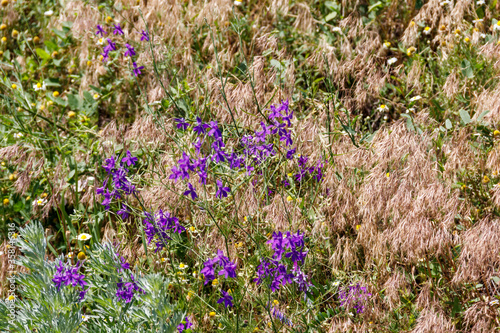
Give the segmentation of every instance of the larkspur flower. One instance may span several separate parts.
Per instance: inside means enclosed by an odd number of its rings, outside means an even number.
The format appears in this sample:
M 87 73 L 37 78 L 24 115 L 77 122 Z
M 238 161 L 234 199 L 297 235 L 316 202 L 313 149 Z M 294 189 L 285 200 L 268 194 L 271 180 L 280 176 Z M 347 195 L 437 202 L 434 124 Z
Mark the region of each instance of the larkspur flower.
M 126 205 L 124 204 L 122 204 L 122 208 L 118 211 L 117 212 L 118 216 L 119 214 L 123 220 L 127 219 L 129 216 L 130 211 Z
M 136 293 L 145 293 L 145 291 L 140 288 L 137 284 L 132 274 L 130 274 L 131 282 L 123 282 L 123 279 L 120 279 L 120 282 L 117 283 L 117 288 L 116 295 L 118 299 L 125 302 L 126 303 L 130 303 Z
M 188 182 L 187 184 L 188 186 L 188 190 L 187 190 L 182 194 L 186 196 L 191 196 L 192 200 L 196 199 L 198 196 L 192 184 Z
M 221 290 L 222 295 L 224 295 L 216 302 L 219 304 L 224 303 L 224 305 L 226 308 L 234 306 L 233 305 L 232 300 L 233 302 L 233 297 L 227 292 L 223 290 Z
M 204 134 L 206 133 L 206 129 L 211 127 L 208 125 L 203 123 L 200 117 L 196 117 L 196 126 L 193 127 L 193 131 L 199 135 Z
M 182 130 L 186 130 L 190 125 L 184 118 L 174 118 L 174 119 L 177 123 L 177 128 Z
M 361 287 L 359 283 L 355 285 L 350 285 L 349 287 L 341 289 L 339 292 L 339 300 L 341 301 L 341 305 L 347 310 L 354 308 L 358 314 L 363 313 L 365 305 L 371 295 L 371 294 L 367 292 L 367 287 Z
M 82 290 L 80 293 L 80 298 L 81 300 L 85 297 L 86 291 L 85 287 L 88 283 L 84 281 L 85 275 L 77 273 L 81 266 L 81 262 L 79 260 L 74 267 L 64 264 L 63 261 L 59 261 L 59 265 L 56 269 L 56 273 L 52 280 L 58 290 L 60 289 L 63 284 L 67 286 L 71 284 L 74 288 L 78 286 L 82 288 Z
M 104 37 L 104 34 L 108 34 L 107 33 L 103 28 L 101 25 L 97 25 L 97 32 L 94 34 L 99 35 L 102 37 Z
M 136 63 L 137 62 L 133 62 L 133 72 L 136 77 L 140 75 L 141 74 L 142 74 L 141 70 L 144 69 L 144 66 L 140 66 L 138 67 Z
M 137 157 L 133 157 L 130 152 L 131 151 L 127 150 L 126 155 L 126 157 L 122 158 L 121 162 L 125 164 L 127 164 L 127 166 L 135 165 L 138 159 Z
M 218 189 L 217 188 L 216 196 L 217 198 L 222 199 L 222 197 L 227 197 L 229 192 L 230 192 L 230 188 L 228 187 L 223 186 L 223 184 L 221 180 L 217 179 L 216 181 Z
M 124 33 L 119 23 L 118 25 L 114 24 L 114 25 L 114 29 L 113 34 L 116 35 L 124 35 Z
M 136 55 L 136 53 L 133 46 L 132 46 L 127 43 L 126 45 L 125 43 L 125 45 L 127 49 L 124 53 L 124 56 L 127 57 L 127 56 L 132 57 Z
M 139 40 L 144 41 L 149 41 L 149 36 L 148 32 L 147 32 L 144 30 L 142 30 L 141 35 L 141 39 Z
M 178 333 L 181 333 L 190 328 L 194 325 L 190 322 L 188 317 L 184 317 L 186 318 L 177 326 Z

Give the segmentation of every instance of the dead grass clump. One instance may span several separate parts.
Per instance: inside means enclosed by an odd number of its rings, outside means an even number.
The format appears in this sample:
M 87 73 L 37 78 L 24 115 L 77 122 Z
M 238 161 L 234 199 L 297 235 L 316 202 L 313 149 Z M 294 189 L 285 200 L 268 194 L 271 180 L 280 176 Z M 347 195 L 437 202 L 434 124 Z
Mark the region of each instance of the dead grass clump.
M 452 322 L 448 318 L 444 312 L 436 302 L 433 306 L 424 308 L 417 320 L 417 324 L 411 332 L 414 333 L 448 333 L 457 332 Z

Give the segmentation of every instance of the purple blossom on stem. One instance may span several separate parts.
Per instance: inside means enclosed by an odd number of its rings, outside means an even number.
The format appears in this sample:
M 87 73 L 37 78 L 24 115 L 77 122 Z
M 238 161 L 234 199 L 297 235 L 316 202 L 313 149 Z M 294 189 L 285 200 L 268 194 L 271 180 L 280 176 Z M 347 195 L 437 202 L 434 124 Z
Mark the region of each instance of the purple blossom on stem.
M 57 288 L 59 290 L 63 284 L 67 286 L 71 285 L 74 287 L 80 286 L 82 288 L 82 292 L 80 292 L 80 298 L 83 299 L 85 295 L 86 291 L 85 287 L 88 283 L 84 281 L 85 275 L 77 273 L 81 266 L 81 262 L 79 260 L 74 267 L 64 264 L 63 261 L 59 261 L 59 265 L 56 269 L 56 273 L 52 280 Z
M 108 34 L 107 33 L 103 28 L 101 25 L 97 25 L 97 32 L 94 34 L 99 35 L 102 37 L 104 37 L 104 34 Z
M 127 57 L 127 56 L 131 57 L 136 55 L 136 53 L 133 46 L 132 46 L 127 43 L 126 45 L 125 45 L 127 49 L 124 53 L 124 56 Z
M 126 303 L 128 303 L 132 301 L 133 297 L 136 292 L 145 293 L 137 284 L 132 274 L 130 275 L 131 279 L 131 282 L 128 282 L 124 283 L 122 278 L 118 284 L 117 282 L 117 288 L 116 295 L 118 299 L 125 302 Z
M 358 314 L 363 313 L 365 305 L 371 295 L 371 294 L 367 292 L 367 287 L 361 287 L 359 283 L 355 285 L 350 285 L 349 287 L 341 289 L 339 292 L 339 299 L 341 303 L 340 305 L 344 307 L 347 310 L 354 308 Z
M 129 150 L 127 150 L 126 155 L 126 157 L 122 158 L 121 162 L 127 164 L 127 166 L 131 166 L 131 165 L 135 166 L 136 161 L 137 163 L 138 158 L 132 156 Z
M 224 303 L 224 305 L 226 308 L 234 306 L 233 305 L 232 300 L 233 302 L 233 297 L 227 292 L 223 290 L 221 290 L 222 295 L 224 295 L 216 302 L 219 304 Z
M 178 332 L 179 333 L 181 333 L 188 329 L 192 327 L 193 324 L 190 322 L 188 317 L 184 317 L 186 318 L 177 326 Z
M 217 181 L 216 179 L 217 186 L 218 188 L 216 192 L 216 197 L 220 199 L 222 199 L 222 197 L 227 197 L 229 192 L 230 192 L 230 188 L 223 185 L 222 181 L 218 179 Z
M 190 125 L 184 118 L 176 118 L 174 119 L 177 123 L 177 128 L 182 130 L 186 130 Z
M 124 204 L 122 204 L 122 208 L 118 211 L 117 212 L 118 216 L 119 214 L 123 220 L 127 219 L 129 216 L 130 211 L 126 205 Z
M 114 29 L 113 34 L 118 35 L 124 35 L 124 33 L 119 23 L 118 25 L 114 24 L 114 25 Z
M 196 117 L 196 126 L 193 127 L 193 131 L 199 135 L 201 134 L 205 134 L 206 133 L 206 129 L 211 127 L 208 125 L 203 123 L 200 117 Z
M 286 158 L 289 160 L 292 159 L 294 154 L 295 154 L 296 150 L 296 148 L 288 150 L 286 154 Z
M 109 38 L 107 38 L 108 45 L 105 48 L 104 46 L 104 50 L 105 52 L 116 51 L 116 43 L 115 43 Z
M 144 30 L 142 30 L 141 35 L 141 39 L 139 40 L 144 41 L 149 41 L 149 36 L 148 32 L 147 32 Z
M 140 75 L 141 74 L 142 74 L 141 70 L 144 69 L 144 66 L 140 66 L 138 67 L 136 63 L 137 62 L 133 62 L 133 68 L 134 66 L 133 72 L 136 77 Z
M 236 263 L 230 261 L 228 257 L 224 256 L 223 252 L 220 250 L 218 250 L 217 255 L 213 259 L 209 259 L 204 262 L 204 268 L 199 272 L 204 275 L 205 279 L 205 285 L 211 281 L 215 279 L 215 275 L 216 265 L 220 267 L 218 275 L 222 275 L 228 278 L 236 278 L 236 270 L 237 266 Z
M 192 199 L 193 200 L 197 198 L 198 196 L 192 184 L 188 182 L 187 184 L 188 186 L 188 190 L 186 190 L 183 194 L 183 195 L 188 196 L 190 195 Z

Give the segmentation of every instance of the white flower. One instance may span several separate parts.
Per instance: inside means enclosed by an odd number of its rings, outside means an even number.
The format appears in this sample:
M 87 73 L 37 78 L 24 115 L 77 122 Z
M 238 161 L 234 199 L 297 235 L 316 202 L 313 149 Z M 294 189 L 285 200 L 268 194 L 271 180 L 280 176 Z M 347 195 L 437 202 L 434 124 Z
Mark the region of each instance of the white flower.
M 113 141 L 109 140 L 107 140 L 103 142 L 103 145 L 108 146 L 109 146 L 113 145 Z
M 476 3 L 477 6 L 484 5 L 485 5 L 485 0 L 478 0 Z
M 20 133 L 16 133 L 12 136 L 17 139 L 24 137 L 22 136 L 24 136 L 23 133 L 18 132 Z
M 180 263 L 179 265 L 179 269 L 183 270 L 188 268 L 188 265 L 183 264 L 185 263 Z
M 99 97 L 99 93 L 98 95 L 97 93 L 93 95 L 93 99 L 95 100 L 99 99 L 100 95 Z
M 44 15 L 47 16 L 52 16 L 54 12 L 51 10 L 44 12 Z
M 451 1 L 449 0 L 445 0 L 441 2 L 440 4 L 441 6 L 450 5 L 451 7 Z
M 427 35 L 429 35 L 431 31 L 431 28 L 427 26 L 427 27 L 424 28 L 423 33 Z
M 492 301 L 488 304 L 491 306 L 500 304 L 500 301 L 496 299 Z
M 474 24 L 478 23 L 483 22 L 483 19 L 476 19 L 472 21 Z
M 89 318 L 88 316 L 84 315 L 82 315 L 82 321 L 86 322 Z
M 104 39 L 102 38 L 100 38 L 97 43 L 97 45 L 103 45 L 104 43 Z
M 78 235 L 77 239 L 81 241 L 85 241 L 91 238 L 92 237 L 91 235 L 86 233 L 81 233 L 83 234 Z
M 342 33 L 342 31 L 340 27 L 334 27 L 333 29 L 332 27 L 332 32 L 337 32 Z
M 387 62 L 388 65 L 391 65 L 397 62 L 398 59 L 395 57 L 388 59 Z
M 243 2 L 238 0 L 235 0 L 234 3 L 235 6 L 239 6 L 243 4 Z
M 496 21 L 498 22 L 493 26 L 493 30 L 496 30 L 494 31 L 499 30 L 500 30 L 500 21 Z
M 46 86 L 45 82 L 41 83 L 37 83 L 33 85 L 34 90 L 37 91 L 41 90 L 44 91 L 46 90 Z
M 412 97 L 410 100 L 410 102 L 416 101 L 421 99 L 422 98 L 419 94 L 418 96 Z
M 46 199 L 42 199 L 40 198 L 38 199 L 33 202 L 33 206 L 41 206 L 45 205 L 46 201 Z
M 380 112 L 388 111 L 390 109 L 384 104 L 382 104 L 376 109 Z
M 482 34 L 481 32 L 480 37 L 484 39 L 484 37 L 485 39 L 487 35 L 483 33 Z

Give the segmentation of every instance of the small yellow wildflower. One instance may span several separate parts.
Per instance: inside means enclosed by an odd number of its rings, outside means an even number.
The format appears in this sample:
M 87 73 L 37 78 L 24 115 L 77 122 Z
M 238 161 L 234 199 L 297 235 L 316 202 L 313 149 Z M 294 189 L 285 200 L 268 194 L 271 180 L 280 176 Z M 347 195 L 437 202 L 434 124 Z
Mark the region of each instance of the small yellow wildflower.
M 87 257 L 84 252 L 79 252 L 77 256 L 78 259 L 81 260 L 85 260 Z
M 248 217 L 246 216 L 244 216 L 244 221 L 247 222 L 248 222 Z
M 87 62 L 87 66 L 91 66 L 92 62 L 93 61 L 89 60 Z
M 293 174 L 291 173 L 286 174 L 290 177 L 292 177 Z
M 52 58 L 56 58 L 58 54 L 57 50 L 56 52 L 55 50 L 51 55 Z
M 500 131 L 499 130 L 495 130 L 493 133 L 495 137 L 496 136 L 500 135 Z
M 388 178 L 390 177 L 390 173 L 388 171 L 386 174 L 387 179 Z
M 1 24 L 0 26 L 0 30 L 5 30 L 7 27 L 7 25 L 5 24 Z
M 482 182 L 485 184 L 487 184 L 490 180 L 488 176 L 486 174 L 483 178 Z
M 458 28 L 455 30 L 455 34 L 457 35 L 461 34 L 461 30 L 462 29 Z
M 215 317 L 216 315 L 217 314 L 213 311 L 209 313 L 210 318 L 211 317 Z
M 444 24 L 442 25 L 441 25 L 439 29 L 442 31 L 445 31 L 446 30 L 446 26 Z
M 19 33 L 18 31 L 14 29 L 11 34 L 11 35 L 13 38 L 17 38 L 19 34 Z
M 161 260 L 161 262 L 166 262 L 167 259 L 163 257 L 159 260 Z
M 293 201 L 293 199 L 290 195 L 288 196 L 287 197 L 287 201 L 289 202 Z
M 8 200 L 10 199 L 6 198 L 4 199 L 3 200 L 3 205 L 8 205 L 10 201 Z
M 15 297 L 14 295 L 10 295 L 7 300 L 10 301 L 14 301 Z
M 53 97 L 57 98 L 60 94 L 59 93 L 58 91 L 54 91 L 53 93 Z
M 113 21 L 112 17 L 108 16 L 107 16 L 105 20 L 107 24 L 109 24 Z
M 275 299 L 273 301 L 273 305 L 278 306 L 279 305 L 279 301 Z
M 408 56 L 412 56 L 412 55 L 416 50 L 417 49 L 413 46 L 409 47 L 407 50 L 407 54 Z
M 497 172 L 496 170 L 492 172 L 492 175 L 496 177 L 498 174 L 498 170 Z
M 214 279 L 212 282 L 212 286 L 217 286 L 219 284 L 218 279 Z
M 67 257 L 71 259 L 73 256 L 73 252 L 69 252 L 67 255 Z
M 414 27 L 416 23 L 413 21 L 412 20 L 409 24 L 410 27 Z
M 17 233 L 13 233 L 15 234 L 12 234 L 12 238 L 17 239 L 18 238 L 18 234 Z
M 3 43 L 7 42 L 7 38 L 5 36 L 1 38 L 1 42 Z
M 95 100 L 99 99 L 100 95 L 99 97 L 99 93 L 98 95 L 97 93 L 93 95 L 94 100 Z
M 467 36 L 464 40 L 465 43 L 469 43 L 470 41 L 470 40 Z
M 387 41 L 386 42 L 385 41 L 383 45 L 384 47 L 385 48 L 389 48 L 391 45 L 391 43 Z
M 44 110 L 45 108 L 45 106 L 44 105 L 40 105 L 40 110 Z
M 358 231 L 360 229 L 361 225 L 357 224 L 359 225 L 356 225 L 356 230 Z
M 258 327 L 255 327 L 253 331 L 254 332 L 259 332 L 260 331 Z
M 9 1 L 7 0 L 2 0 L 1 3 L 2 6 L 4 7 L 8 5 L 9 3 Z
M 189 267 L 188 266 L 188 265 L 183 264 L 185 263 L 180 263 L 179 265 L 179 269 L 183 270 Z
M 40 38 L 37 36 L 36 35 L 33 39 L 33 42 L 36 44 L 40 42 Z
M 465 185 L 466 184 L 462 185 L 461 189 L 464 190 L 466 190 L 467 186 Z
M 92 237 L 91 235 L 86 233 L 81 233 L 83 234 L 78 235 L 77 239 L 81 241 L 85 241 L 90 239 Z
M 49 195 L 45 192 L 43 193 L 42 193 L 40 197 L 43 198 L 45 198 Z
M 223 324 L 221 323 L 219 323 L 218 326 L 219 329 L 223 329 Z
M 427 26 L 426 26 L 423 31 L 424 34 L 429 35 L 431 31 L 431 28 Z
M 76 112 L 72 111 L 69 111 L 67 115 L 69 119 L 70 118 L 74 118 L 76 116 Z
M 12 86 L 12 89 L 15 89 L 13 90 L 17 89 L 17 85 L 16 84 L 12 84 L 11 88 Z

